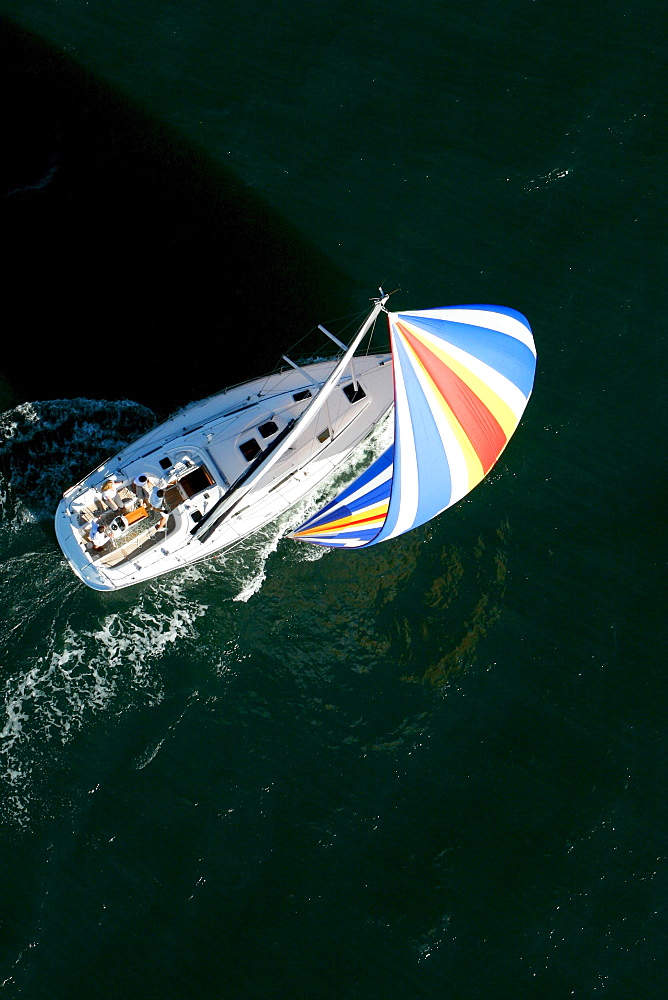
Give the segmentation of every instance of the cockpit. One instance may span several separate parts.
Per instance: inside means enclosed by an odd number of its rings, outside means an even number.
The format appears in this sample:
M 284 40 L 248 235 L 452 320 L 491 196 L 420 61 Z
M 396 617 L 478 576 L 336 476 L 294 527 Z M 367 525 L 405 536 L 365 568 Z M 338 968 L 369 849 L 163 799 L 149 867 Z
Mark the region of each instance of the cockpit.
M 93 563 L 110 567 L 137 556 L 168 536 L 182 523 L 184 514 L 189 513 L 194 522 L 201 518 L 208 505 L 220 496 L 220 489 L 206 463 L 185 456 L 173 465 L 168 459 L 160 462 L 161 475 L 154 474 L 155 469 L 124 477 L 122 471 L 89 487 L 72 499 L 69 506 L 74 534 L 86 555 Z

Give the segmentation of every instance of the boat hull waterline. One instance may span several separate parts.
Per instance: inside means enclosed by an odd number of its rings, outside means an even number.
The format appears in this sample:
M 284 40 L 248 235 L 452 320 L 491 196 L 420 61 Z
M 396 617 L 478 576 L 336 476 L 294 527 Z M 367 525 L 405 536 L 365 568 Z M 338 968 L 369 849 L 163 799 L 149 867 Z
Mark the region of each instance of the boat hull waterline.
M 334 367 L 335 361 L 321 362 L 252 381 L 222 392 L 177 414 L 105 462 L 64 495 L 54 519 L 58 541 L 70 566 L 85 584 L 98 591 L 111 591 L 134 585 L 226 550 L 290 510 L 343 465 L 357 446 L 366 439 L 393 406 L 391 355 L 383 354 L 355 360 L 355 376 L 365 395 L 354 389 L 350 373 L 342 375 L 319 420 L 306 429 L 227 515 L 215 510 L 241 476 L 303 412 Z M 150 488 L 164 488 L 163 511 L 151 507 L 146 491 L 138 489 L 134 480 L 145 475 Z M 90 540 L 91 524 L 101 520 L 109 538 L 103 547 L 96 551 Z M 106 482 L 117 484 L 114 509 L 104 498 Z M 165 529 L 159 530 L 165 514 L 168 518 Z

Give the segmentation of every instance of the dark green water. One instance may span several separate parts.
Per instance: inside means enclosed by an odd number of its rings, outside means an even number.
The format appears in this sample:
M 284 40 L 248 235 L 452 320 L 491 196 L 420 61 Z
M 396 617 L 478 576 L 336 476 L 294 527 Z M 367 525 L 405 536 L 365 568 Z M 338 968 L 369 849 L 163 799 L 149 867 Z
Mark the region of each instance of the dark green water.
M 8 997 L 347 1000 L 537 997 L 664 998 L 667 988 L 668 885 L 665 460 L 666 11 L 659 3 L 376 3 L 101 2 L 1 0 L 0 71 L 5 102 L 0 229 L 4 246 L 1 464 L 0 993 Z M 265 369 L 313 324 L 361 310 L 382 281 L 405 308 L 487 301 L 518 307 L 531 321 L 540 355 L 536 388 L 522 424 L 492 476 L 466 500 L 431 525 L 366 553 L 312 553 L 269 530 L 245 551 L 113 596 L 87 592 L 62 563 L 50 520 L 60 492 L 102 457 L 181 404 Z

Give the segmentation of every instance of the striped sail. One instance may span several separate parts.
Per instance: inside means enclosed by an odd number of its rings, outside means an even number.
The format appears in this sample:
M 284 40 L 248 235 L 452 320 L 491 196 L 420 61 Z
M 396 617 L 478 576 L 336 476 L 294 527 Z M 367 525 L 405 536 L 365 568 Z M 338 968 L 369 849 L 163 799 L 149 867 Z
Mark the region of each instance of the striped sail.
M 292 533 L 292 537 L 331 547 L 361 547 L 392 538 L 421 525 L 457 502 L 480 482 L 496 462 L 518 424 L 530 396 L 536 368 L 536 353 L 530 326 L 521 313 L 501 307 L 469 306 L 401 313 L 388 313 L 394 367 L 395 443 L 357 479 L 335 499 Z

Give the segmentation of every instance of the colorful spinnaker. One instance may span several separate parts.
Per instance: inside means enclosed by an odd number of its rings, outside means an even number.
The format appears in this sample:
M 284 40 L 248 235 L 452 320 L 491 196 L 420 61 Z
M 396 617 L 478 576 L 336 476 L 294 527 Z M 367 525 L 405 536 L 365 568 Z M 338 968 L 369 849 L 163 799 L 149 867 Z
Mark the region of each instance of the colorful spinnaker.
M 337 497 L 291 534 L 295 538 L 330 547 L 360 547 L 384 541 L 425 523 L 461 499 L 480 482 L 496 462 L 518 424 L 532 391 L 536 365 L 536 352 L 530 327 L 524 316 L 512 309 L 480 305 L 388 314 L 394 369 L 394 444 Z

